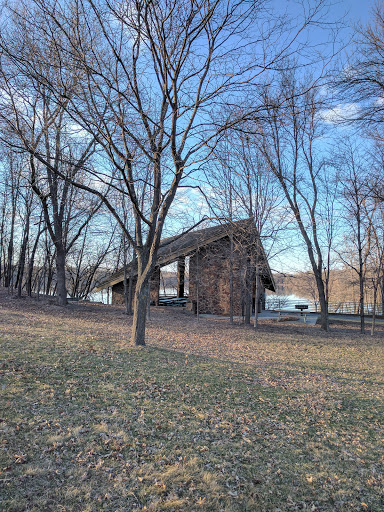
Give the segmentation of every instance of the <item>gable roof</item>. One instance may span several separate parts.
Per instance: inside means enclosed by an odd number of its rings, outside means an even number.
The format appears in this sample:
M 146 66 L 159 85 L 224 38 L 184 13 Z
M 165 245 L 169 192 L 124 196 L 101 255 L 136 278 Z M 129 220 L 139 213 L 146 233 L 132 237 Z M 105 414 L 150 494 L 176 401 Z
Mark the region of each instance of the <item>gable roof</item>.
M 161 240 L 157 255 L 156 266 L 162 267 L 174 262 L 181 257 L 190 256 L 199 249 L 223 238 L 230 235 L 231 231 L 238 238 L 248 238 L 252 232 L 258 237 L 255 222 L 251 219 L 243 219 L 239 221 L 231 222 L 193 231 L 188 231 L 178 235 Z M 263 263 L 261 273 L 261 277 L 264 287 L 275 292 L 275 284 L 273 278 L 262 244 L 260 243 L 261 252 Z M 113 274 L 107 277 L 98 283 L 96 291 L 112 286 L 124 280 L 124 267 Z M 132 262 L 127 265 L 128 270 L 131 268 Z

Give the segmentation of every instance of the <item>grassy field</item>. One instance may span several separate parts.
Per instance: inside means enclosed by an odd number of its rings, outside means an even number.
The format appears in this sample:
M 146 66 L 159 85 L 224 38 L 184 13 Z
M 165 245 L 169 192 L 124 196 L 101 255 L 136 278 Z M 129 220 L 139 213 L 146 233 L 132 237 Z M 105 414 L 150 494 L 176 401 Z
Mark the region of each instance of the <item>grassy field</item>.
M 129 321 L 121 309 L 98 306 L 70 306 L 66 312 L 51 304 L 9 298 L 3 294 L 0 298 L 0 511 L 8 511 L 177 511 L 384 511 L 383 352 L 384 334 L 360 336 L 352 327 L 335 326 L 329 335 L 322 334 L 317 326 L 263 323 L 257 332 L 242 326 L 229 327 L 225 321 L 203 320 L 198 324 L 194 318 L 180 312 L 154 311 L 148 329 L 148 347 L 139 349 L 128 346 Z

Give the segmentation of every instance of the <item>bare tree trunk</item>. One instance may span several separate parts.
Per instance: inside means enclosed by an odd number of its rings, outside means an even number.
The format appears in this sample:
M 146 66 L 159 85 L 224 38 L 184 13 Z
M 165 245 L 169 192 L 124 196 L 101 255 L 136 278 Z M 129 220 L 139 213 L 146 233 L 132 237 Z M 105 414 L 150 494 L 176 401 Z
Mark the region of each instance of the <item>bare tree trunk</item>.
M 377 299 L 377 295 L 378 283 L 373 282 L 374 290 L 374 294 L 373 311 L 372 316 L 371 333 L 372 337 L 374 335 L 376 319 L 376 313 Z
M 196 311 L 197 321 L 201 320 L 200 319 L 200 306 L 199 287 L 200 280 L 199 277 L 199 248 L 197 249 L 196 258 Z
M 6 207 L 6 198 L 4 194 L 2 209 L 2 213 L 0 231 L 0 285 L 3 280 L 4 287 L 5 285 L 3 278 L 3 274 L 5 269 L 4 263 L 5 261 L 4 242 L 5 229 Z
M 65 263 L 66 259 L 65 248 L 56 246 L 56 261 L 57 283 L 57 304 L 64 307 L 67 303 L 66 277 L 65 272 Z
M 134 273 L 135 255 L 134 257 L 130 272 L 130 276 L 128 286 L 128 291 L 127 310 L 127 314 L 132 316 L 133 312 L 132 308 L 133 296 L 133 283 Z
M 255 311 L 254 324 L 254 328 L 257 329 L 258 327 L 258 322 L 259 296 L 259 292 L 260 294 L 259 287 L 259 283 L 260 273 L 259 264 L 257 260 L 256 267 L 256 275 L 255 280 L 256 278 L 255 287 Z M 258 256 L 259 255 L 255 256 L 258 257 Z
M 22 284 L 24 273 L 27 246 L 29 237 L 30 215 L 30 209 L 28 208 L 25 227 L 24 231 L 23 240 L 21 248 L 19 261 L 18 280 L 18 297 L 21 297 L 22 288 Z
M 13 258 L 13 240 L 14 234 L 15 216 L 16 212 L 14 211 L 12 214 L 11 226 L 10 235 L 9 241 L 7 249 L 7 262 L 5 280 L 4 286 L 6 287 L 10 287 L 12 282 L 13 266 L 12 262 Z
M 43 282 L 44 292 L 47 295 L 51 295 L 52 284 L 53 280 L 53 270 L 52 261 L 50 258 L 47 262 L 48 267 L 46 269 L 44 268 L 43 278 Z
M 41 276 L 41 269 L 38 274 L 37 291 L 37 299 L 39 302 L 40 298 L 40 293 L 42 277 Z
M 43 281 L 46 295 L 50 295 L 52 290 L 53 276 L 53 265 L 56 258 L 56 249 L 55 247 L 52 255 L 50 252 L 50 248 L 48 242 L 48 237 L 46 237 L 46 257 L 43 269 L 44 273 Z
M 126 314 L 128 315 L 133 313 L 130 311 L 129 296 L 129 286 L 128 282 L 127 263 L 127 254 L 126 239 L 124 235 L 123 236 L 123 260 L 124 275 L 123 277 L 124 299 L 126 310 Z
M 84 230 L 83 238 L 76 265 L 75 276 L 73 280 L 73 286 L 71 292 L 71 297 L 78 299 L 80 298 L 82 281 L 82 273 L 84 257 L 84 253 L 86 245 L 87 240 L 88 228 L 88 224 Z
M 329 324 L 328 305 L 325 294 L 324 282 L 321 275 L 316 271 L 318 269 L 313 269 L 314 271 L 318 292 L 320 307 L 320 316 L 321 326 L 322 330 L 329 331 Z
M 362 240 L 361 227 L 362 229 L 361 207 L 358 202 L 356 210 L 357 235 L 358 257 L 359 268 L 358 272 L 359 280 L 359 296 L 360 330 L 363 335 L 365 331 L 365 316 L 364 305 L 365 301 L 364 284 L 364 268 Z M 358 197 L 358 192 L 355 196 Z
M 380 294 L 381 310 L 381 314 L 383 317 L 384 313 L 384 280 L 382 275 L 380 282 Z
M 131 341 L 134 345 L 139 346 L 145 346 L 145 330 L 147 315 L 147 309 L 149 289 L 149 280 L 147 277 L 146 279 L 138 276 L 134 297 L 134 302 L 133 323 L 132 328 Z
M 230 281 L 229 283 L 230 285 L 230 324 L 233 325 L 234 323 L 234 299 L 233 295 L 234 295 L 233 269 L 234 257 L 233 253 L 234 249 L 233 234 L 232 226 L 231 225 L 230 240 L 230 273 L 229 277 Z
M 363 279 L 359 276 L 360 293 L 359 304 L 360 324 L 360 331 L 363 335 L 365 332 L 365 314 L 364 307 L 365 309 L 364 290 L 364 283 Z
M 245 308 L 244 323 L 248 326 L 251 322 L 251 282 L 252 282 L 251 275 L 250 263 L 249 258 L 246 259 L 245 282 Z
M 128 312 L 129 307 L 128 290 L 129 289 L 128 276 L 126 265 L 126 261 L 125 260 L 124 267 L 123 286 L 124 301 L 126 310 L 126 314 L 130 314 Z

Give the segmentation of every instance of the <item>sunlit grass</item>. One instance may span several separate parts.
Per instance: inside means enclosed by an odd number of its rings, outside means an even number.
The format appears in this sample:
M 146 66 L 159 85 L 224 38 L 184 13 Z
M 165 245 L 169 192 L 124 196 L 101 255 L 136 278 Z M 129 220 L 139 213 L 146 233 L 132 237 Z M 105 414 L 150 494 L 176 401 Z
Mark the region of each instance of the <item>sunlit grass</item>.
M 179 511 L 361 511 L 383 512 L 384 508 L 383 467 L 383 338 L 344 333 L 323 336 L 315 329 L 288 330 L 285 326 L 263 328 L 258 332 L 240 327 L 229 328 L 224 322 L 198 324 L 188 317 L 170 319 L 164 314 L 154 315 L 148 330 L 149 346 L 143 349 L 132 348 L 125 342 L 126 318 L 98 311 L 95 315 L 76 310 L 61 315 L 59 308 L 23 309 L 17 317 L 17 303 L 12 303 L 12 309 L 2 308 L 0 320 L 4 328 L 1 339 L 0 510 L 15 511 Z

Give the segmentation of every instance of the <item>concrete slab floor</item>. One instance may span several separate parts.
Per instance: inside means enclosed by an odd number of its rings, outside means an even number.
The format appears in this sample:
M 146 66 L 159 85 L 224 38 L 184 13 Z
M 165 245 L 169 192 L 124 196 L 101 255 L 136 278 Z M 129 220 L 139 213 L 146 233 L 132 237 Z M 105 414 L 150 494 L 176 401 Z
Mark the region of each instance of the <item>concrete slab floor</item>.
M 283 318 L 288 315 L 291 318 L 295 317 L 295 319 L 289 321 L 296 322 L 305 323 L 311 325 L 315 325 L 319 316 L 318 314 L 314 313 L 307 313 L 301 316 L 299 312 L 297 313 L 291 313 L 289 312 L 280 314 L 274 311 L 263 311 L 257 316 L 261 319 L 275 318 L 277 322 L 279 318 Z M 200 314 L 199 316 L 202 318 L 207 318 L 218 319 L 229 320 L 229 316 L 214 315 L 208 314 Z M 233 319 L 238 322 L 243 320 L 243 318 L 238 316 Z M 251 323 L 253 323 L 254 317 L 253 315 L 251 318 Z

